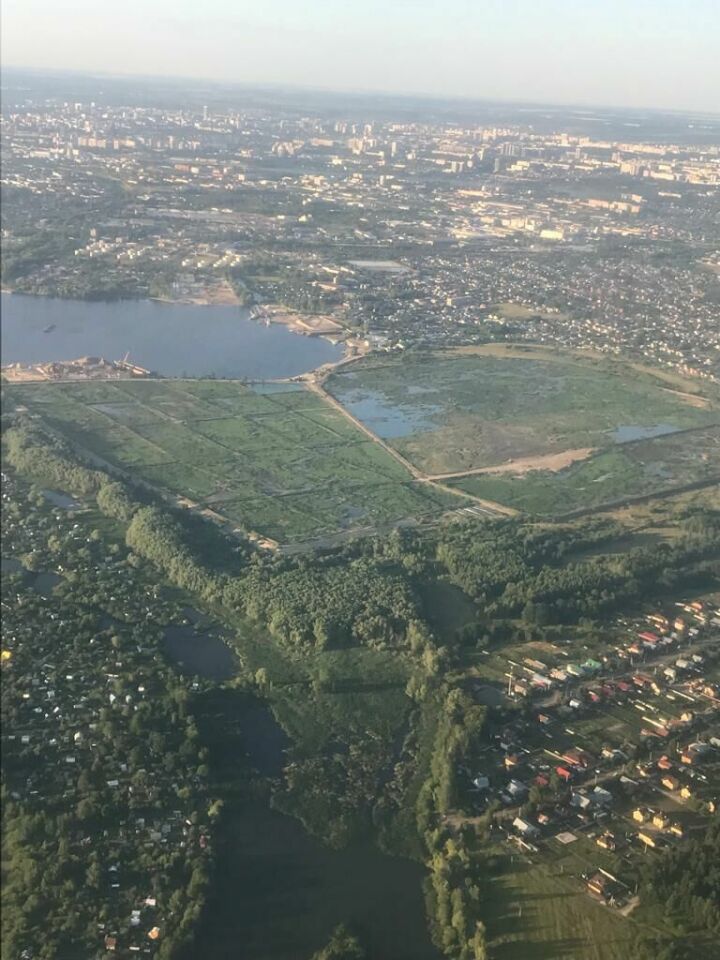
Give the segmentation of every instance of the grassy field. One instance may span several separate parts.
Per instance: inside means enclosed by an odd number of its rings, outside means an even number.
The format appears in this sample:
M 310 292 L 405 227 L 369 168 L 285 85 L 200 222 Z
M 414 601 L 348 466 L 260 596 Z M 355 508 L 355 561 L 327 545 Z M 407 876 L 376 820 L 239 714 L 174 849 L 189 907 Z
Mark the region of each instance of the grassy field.
M 513 862 L 494 884 L 495 894 L 488 915 L 487 925 L 492 957 L 498 960 L 577 960 L 624 960 L 631 955 L 631 943 L 637 929 L 633 923 L 592 901 L 577 882 L 560 873 L 560 866 L 530 865 L 519 855 L 515 855 Z
M 708 481 L 720 475 L 720 392 L 714 386 L 588 354 L 552 351 L 544 347 L 494 346 L 396 358 L 368 358 L 330 376 L 325 388 L 361 421 L 428 476 L 441 478 L 467 493 L 545 517 Z
M 331 376 L 326 385 L 328 390 L 364 423 L 389 442 L 420 469 L 431 475 L 502 465 L 509 461 L 555 454 L 569 450 L 612 445 L 618 428 L 691 428 L 719 422 L 720 418 L 712 404 L 673 391 L 650 373 L 612 362 L 571 354 L 534 353 L 506 356 L 478 351 L 473 354 L 448 353 L 383 360 L 372 359 Z
M 690 484 L 715 481 L 720 485 L 720 427 L 709 427 L 704 429 L 618 445 L 556 472 L 537 470 L 518 475 L 509 473 L 474 475 L 451 481 L 453 485 L 475 495 L 509 505 L 535 516 L 550 517 L 638 496 L 645 496 L 679 488 Z
M 163 491 L 193 500 L 243 528 L 283 542 L 331 534 L 346 529 L 393 523 L 401 519 L 434 517 L 463 501 L 444 491 L 414 481 L 404 467 L 320 397 L 295 384 L 249 386 L 229 381 L 128 380 L 111 382 L 16 385 L 4 388 L 7 406 L 26 406 L 83 448 Z

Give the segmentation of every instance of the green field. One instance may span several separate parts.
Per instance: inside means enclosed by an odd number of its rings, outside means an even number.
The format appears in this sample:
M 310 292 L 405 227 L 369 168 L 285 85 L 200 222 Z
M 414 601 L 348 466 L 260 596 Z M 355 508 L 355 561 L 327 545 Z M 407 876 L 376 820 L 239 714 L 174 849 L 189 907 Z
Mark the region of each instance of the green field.
M 360 362 L 331 376 L 326 385 L 329 392 L 378 435 L 382 437 L 428 475 L 464 471 L 502 464 L 514 459 L 544 456 L 574 449 L 612 446 L 617 428 L 691 428 L 720 422 L 717 408 L 674 391 L 650 373 L 614 361 L 528 349 L 527 355 L 484 352 L 444 353 Z
M 657 494 L 694 484 L 720 482 L 720 426 L 619 445 L 559 471 L 535 470 L 521 475 L 503 474 L 466 476 L 449 482 L 466 492 L 511 506 L 529 514 L 540 517 L 552 517 L 636 497 Z
M 341 530 L 395 523 L 400 519 L 434 517 L 463 501 L 442 490 L 415 482 L 405 468 L 323 399 L 299 385 L 285 384 L 249 386 L 229 381 L 130 380 L 87 383 L 46 383 L 5 386 L 6 409 L 19 405 L 27 407 L 82 448 L 125 471 L 132 478 L 194 501 L 247 530 L 283 542 L 334 534 Z
M 720 393 L 716 387 L 621 362 L 569 352 L 561 353 L 542 348 L 496 346 L 394 358 L 368 358 L 330 376 L 325 388 L 355 416 L 422 472 L 473 495 L 540 516 L 553 516 L 646 494 L 671 490 L 720 477 Z
M 512 864 L 508 865 L 506 852 L 499 848 L 498 855 L 505 855 L 505 870 L 492 886 L 494 895 L 489 905 L 487 927 L 492 956 L 498 960 L 527 960 L 531 957 L 546 960 L 581 958 L 585 960 L 624 960 L 632 955 L 631 942 L 638 929 L 634 924 L 592 900 L 585 892 L 579 880 L 568 873 L 561 874 L 560 856 L 553 866 L 529 864 L 524 857 L 515 854 Z

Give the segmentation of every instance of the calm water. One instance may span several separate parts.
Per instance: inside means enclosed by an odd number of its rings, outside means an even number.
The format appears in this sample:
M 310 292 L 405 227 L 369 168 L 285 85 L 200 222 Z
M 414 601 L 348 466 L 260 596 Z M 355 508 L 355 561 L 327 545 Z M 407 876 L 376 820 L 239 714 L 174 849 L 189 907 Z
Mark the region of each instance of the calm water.
M 219 842 L 216 883 L 201 925 L 199 940 L 205 960 L 220 960 L 242 956 L 243 960 L 305 960 L 324 945 L 336 925 L 344 921 L 360 936 L 370 960 L 441 960 L 428 935 L 422 884 L 425 872 L 421 864 L 383 854 L 370 841 L 334 851 L 306 832 L 300 821 L 269 808 L 264 802 L 249 798 L 226 801 Z M 289 741 L 264 702 L 228 688 L 213 693 L 209 713 L 234 719 L 240 742 L 236 751 L 248 754 L 253 767 L 266 777 L 280 777 Z
M 194 674 L 211 680 L 220 681 L 232 678 L 237 671 L 237 661 L 233 652 L 217 632 L 199 629 L 193 625 L 184 626 L 172 625 L 164 630 L 163 645 L 170 658 L 175 661 L 183 672 Z
M 41 596 L 47 599 L 51 597 L 55 587 L 63 581 L 63 576 L 51 571 L 30 572 L 16 557 L 4 556 L 0 560 L 0 572 L 8 574 L 20 574 L 27 585 Z
M 53 490 L 42 490 L 43 497 L 56 507 L 67 510 L 73 510 L 81 508 L 82 504 L 77 500 L 67 494 Z
M 433 416 L 440 413 L 443 408 L 439 405 L 418 400 L 410 404 L 400 405 L 388 400 L 384 393 L 368 388 L 335 389 L 335 395 L 352 414 L 381 438 L 386 439 L 401 438 L 419 432 L 437 429 L 438 423 L 433 420 Z
M 252 802 L 233 810 L 225 819 L 217 867 L 216 897 L 211 900 L 199 935 L 205 960 L 224 960 L 235 956 L 250 960 L 304 960 L 322 947 L 337 924 L 345 922 L 359 936 L 371 960 L 442 960 L 429 938 L 422 889 L 424 870 L 418 863 L 384 855 L 369 843 L 336 851 L 326 847 L 306 833 L 299 821 Z
M 268 378 L 294 376 L 342 357 L 342 348 L 322 339 L 297 335 L 278 325 L 267 327 L 249 319 L 248 311 L 240 307 L 170 304 L 148 301 L 86 302 L 2 293 L 1 305 L 2 363 L 20 362 L 27 363 L 72 359 L 82 356 L 103 356 L 109 359 L 121 359 L 129 350 L 131 361 L 166 376 L 215 376 L 237 378 Z
M 679 427 L 662 423 L 653 425 L 639 425 L 635 424 L 620 426 L 616 428 L 612 435 L 612 439 L 617 443 L 621 443 L 634 441 L 648 439 L 673 433 L 678 431 Z

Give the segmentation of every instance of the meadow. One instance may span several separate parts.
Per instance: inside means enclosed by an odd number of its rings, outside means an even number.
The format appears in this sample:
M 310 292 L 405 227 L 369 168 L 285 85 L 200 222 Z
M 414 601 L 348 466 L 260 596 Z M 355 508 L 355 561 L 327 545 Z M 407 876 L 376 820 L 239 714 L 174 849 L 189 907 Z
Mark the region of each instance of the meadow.
M 27 407 L 81 448 L 138 480 L 209 509 L 240 528 L 283 543 L 329 535 L 349 529 L 390 524 L 410 518 L 420 520 L 435 517 L 463 501 L 444 490 L 416 483 L 403 466 L 323 399 L 298 384 L 248 385 L 232 381 L 136 380 L 12 385 L 4 388 L 7 405 Z
M 511 506 L 530 515 L 544 518 L 560 516 L 636 498 L 657 495 L 695 485 L 720 483 L 720 426 L 701 429 L 618 445 L 558 471 L 536 470 L 518 474 L 511 473 L 470 475 L 449 482 L 467 492 Z
M 341 370 L 330 377 L 325 388 L 362 422 L 388 442 L 420 470 L 432 476 L 503 465 L 511 462 L 611 446 L 620 440 L 653 435 L 653 431 L 684 429 L 719 423 L 717 404 L 708 399 L 673 389 L 649 371 L 613 361 L 566 352 L 558 353 L 531 347 L 504 352 L 481 349 L 418 354 L 397 359 L 371 359 Z
M 529 346 L 495 345 L 393 358 L 370 358 L 333 373 L 324 387 L 358 419 L 416 467 L 419 472 L 472 495 L 545 519 L 720 479 L 720 393 L 713 385 L 685 380 L 668 373 L 596 356 Z

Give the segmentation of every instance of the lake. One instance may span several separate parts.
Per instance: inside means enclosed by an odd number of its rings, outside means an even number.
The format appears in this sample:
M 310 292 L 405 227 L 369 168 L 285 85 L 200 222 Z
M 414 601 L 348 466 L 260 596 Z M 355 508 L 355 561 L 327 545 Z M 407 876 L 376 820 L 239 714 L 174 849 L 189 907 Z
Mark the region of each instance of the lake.
M 295 376 L 342 357 L 343 348 L 323 339 L 295 334 L 280 325 L 266 326 L 250 319 L 248 309 L 230 306 L 203 306 L 142 300 L 136 301 L 90 302 L 2 293 L 1 300 L 2 361 L 26 363 L 74 359 L 83 356 L 101 356 L 113 360 L 121 359 L 129 352 L 131 361 L 165 376 L 219 377 L 261 379 Z

